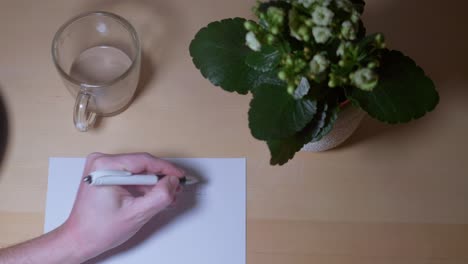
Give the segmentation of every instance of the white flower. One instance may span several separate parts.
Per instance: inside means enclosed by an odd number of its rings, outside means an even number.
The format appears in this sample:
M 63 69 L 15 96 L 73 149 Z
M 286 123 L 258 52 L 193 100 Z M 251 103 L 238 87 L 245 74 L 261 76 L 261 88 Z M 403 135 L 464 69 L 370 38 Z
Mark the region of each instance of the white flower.
M 323 72 L 328 68 L 330 63 L 328 59 L 326 57 L 324 53 L 319 53 L 315 55 L 314 56 L 312 60 L 311 60 L 309 64 L 311 73 L 314 74 L 318 74 Z
M 246 45 L 251 49 L 255 51 L 260 51 L 261 47 L 261 45 L 260 43 L 253 32 L 249 31 L 246 35 L 245 40 L 246 38 Z
M 349 21 L 344 21 L 341 26 L 342 26 L 341 31 L 342 36 L 346 39 L 350 40 L 354 40 L 356 37 L 356 30 L 353 24 Z
M 307 8 L 311 6 L 315 1 L 316 3 L 316 0 L 298 0 L 299 3 L 303 5 L 303 6 Z
M 327 7 L 319 6 L 320 7 L 316 7 L 314 11 L 312 13 L 312 18 L 313 22 L 317 25 L 323 26 L 327 26 L 332 22 L 334 15 L 334 13 L 329 9 Z
M 308 8 L 313 4 L 315 3 L 320 4 L 323 6 L 328 6 L 330 4 L 332 0 L 298 0 L 298 3 L 302 4 L 304 7 Z
M 327 42 L 330 37 L 332 36 L 331 31 L 329 28 L 325 27 L 314 27 L 312 30 L 313 35 L 316 42 L 317 43 L 323 43 Z
M 337 56 L 339 56 L 343 57 L 345 53 L 345 50 L 352 44 L 348 42 L 341 42 L 336 52 Z
M 372 70 L 368 68 L 362 68 L 350 74 L 350 79 L 353 85 L 354 85 L 358 88 L 363 90 L 370 91 L 377 85 L 378 81 L 378 77 L 376 73 Z
M 358 23 L 360 19 L 360 13 L 358 11 L 354 10 L 353 10 L 351 14 L 350 20 L 354 23 Z
M 342 9 L 347 12 L 351 12 L 353 10 L 353 6 L 351 2 L 348 0 L 335 0 L 336 4 L 338 8 Z

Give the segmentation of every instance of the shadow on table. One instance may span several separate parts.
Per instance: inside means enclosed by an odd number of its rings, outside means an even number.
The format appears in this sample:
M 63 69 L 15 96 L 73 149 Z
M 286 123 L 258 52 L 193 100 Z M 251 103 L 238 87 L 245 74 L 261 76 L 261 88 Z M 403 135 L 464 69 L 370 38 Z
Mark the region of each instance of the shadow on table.
M 155 88 L 154 82 L 158 73 L 161 72 L 164 66 L 170 59 L 174 47 L 173 43 L 181 42 L 177 39 L 182 30 L 180 25 L 183 20 L 173 9 L 170 1 L 158 0 L 134 0 L 130 1 L 124 0 L 104 0 L 100 1 L 86 1 L 76 12 L 81 13 L 92 11 L 104 11 L 111 12 L 123 17 L 130 22 L 137 32 L 141 45 L 141 64 L 139 82 L 133 98 L 129 104 L 115 115 L 122 113 L 143 97 L 150 87 Z M 96 122 L 93 130 L 99 130 L 105 123 L 105 117 L 99 117 Z
M 407 55 L 414 59 L 434 81 L 439 92 L 441 100 L 436 110 L 419 120 L 406 125 L 387 125 L 368 117 L 364 119 L 361 125 L 352 137 L 340 147 L 346 147 L 356 144 L 372 137 L 390 133 L 403 137 L 411 137 L 435 125 L 431 116 L 446 114 L 441 111 L 453 104 L 465 105 L 468 98 L 467 80 L 468 76 L 468 70 L 466 66 L 468 59 L 468 35 L 465 28 L 468 23 L 466 12 L 468 8 L 468 1 L 450 0 L 445 1 L 433 0 L 419 1 L 393 0 L 370 4 L 368 3 L 363 17 L 368 33 L 381 32 L 385 34 L 387 43 L 389 48 L 403 51 Z
M 129 21 L 135 29 L 140 39 L 142 51 L 141 64 L 141 68 L 139 84 L 134 97 L 134 101 L 138 100 L 146 91 L 149 87 L 150 83 L 155 80 L 157 73 L 169 59 L 171 49 L 176 41 L 180 31 L 180 24 L 181 18 L 174 12 L 170 1 L 156 0 L 134 0 L 130 1 L 124 0 L 105 0 L 103 1 L 93 1 L 83 6 L 81 11 L 94 11 L 101 10 L 115 13 L 123 17 Z
M 3 160 L 4 160 L 8 144 L 9 136 L 8 115 L 5 102 L 3 97 L 1 93 L 1 86 L 0 88 L 0 168 L 1 168 Z
M 178 195 L 176 203 L 154 217 L 146 224 L 131 238 L 123 244 L 111 250 L 106 252 L 99 256 L 84 263 L 85 264 L 96 264 L 113 257 L 117 257 L 121 254 L 133 249 L 142 243 L 143 243 L 152 237 L 158 235 L 158 232 L 162 231 L 178 221 L 184 221 L 186 215 L 197 207 L 197 197 L 199 194 L 200 190 L 199 190 L 202 185 L 207 183 L 206 179 L 198 172 L 190 168 L 188 168 L 178 165 L 180 167 L 190 175 L 192 175 L 198 179 L 200 183 L 193 185 L 185 186 Z

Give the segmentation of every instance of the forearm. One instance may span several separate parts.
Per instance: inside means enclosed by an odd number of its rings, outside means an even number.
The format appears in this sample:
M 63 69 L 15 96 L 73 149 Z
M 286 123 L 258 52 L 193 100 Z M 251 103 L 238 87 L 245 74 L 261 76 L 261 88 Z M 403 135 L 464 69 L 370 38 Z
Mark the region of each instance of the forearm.
M 87 260 L 87 257 L 83 255 L 74 243 L 73 239 L 63 226 L 32 240 L 4 249 L 0 249 L 0 264 L 15 264 L 19 263 L 30 264 L 61 264 L 65 263 L 70 264 L 78 264 Z
M 79 187 L 75 203 L 69 217 L 65 223 L 55 230 L 40 237 L 6 249 L 0 249 L 0 264 L 77 264 L 82 263 L 112 248 L 119 246 L 135 234 L 146 222 L 173 202 L 180 182 L 180 177 L 184 176 L 184 172 L 169 162 L 156 158 L 146 153 L 140 153 L 120 155 L 108 155 L 95 153 L 88 156 L 83 175 L 88 175 L 93 171 L 101 169 L 114 170 L 120 170 L 124 169 L 132 173 L 138 173 L 144 171 L 148 173 L 169 175 L 153 186 L 140 189 L 142 195 L 135 195 L 127 189 L 119 186 L 97 187 L 86 184 L 82 182 Z M 99 221 L 94 220 L 99 216 Z

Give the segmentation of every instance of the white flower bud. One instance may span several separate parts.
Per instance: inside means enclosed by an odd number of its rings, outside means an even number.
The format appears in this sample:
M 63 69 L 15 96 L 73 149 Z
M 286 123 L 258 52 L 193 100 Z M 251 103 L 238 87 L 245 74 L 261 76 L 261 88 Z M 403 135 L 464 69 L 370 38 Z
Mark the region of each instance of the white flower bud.
M 303 6 L 307 8 L 311 6 L 315 1 L 316 3 L 316 0 L 298 0 L 298 3 L 302 4 Z
M 261 45 L 260 43 L 253 32 L 251 32 L 251 31 L 247 33 L 245 38 L 246 40 L 246 45 L 251 49 L 255 51 L 260 51 L 261 47 Z
M 301 41 L 302 39 L 299 35 L 294 29 L 290 29 L 290 35 L 296 39 Z
M 327 42 L 332 35 L 330 29 L 326 27 L 314 27 L 312 30 L 313 35 L 316 42 L 317 43 L 323 43 Z
M 335 0 L 337 7 L 349 13 L 350 12 L 353 10 L 353 6 L 351 2 L 348 0 Z
M 360 19 L 360 13 L 355 10 L 353 10 L 351 14 L 350 20 L 354 23 L 358 23 Z
M 288 14 L 289 18 L 289 23 L 290 35 L 296 39 L 298 40 L 302 40 L 301 36 L 297 32 L 299 28 L 298 24 L 300 23 L 298 19 L 298 15 L 294 8 L 292 8 L 289 12 Z
M 334 14 L 331 10 L 326 7 L 318 6 L 320 7 L 316 7 L 314 11 L 312 13 L 312 18 L 313 22 L 317 25 L 323 26 L 327 26 L 332 22 L 334 15 Z
M 345 51 L 351 44 L 348 42 L 341 42 L 339 46 L 338 47 L 336 52 L 337 56 L 339 56 L 343 57 L 345 53 Z
M 356 37 L 356 30 L 353 24 L 349 21 L 344 21 L 341 26 L 342 26 L 341 31 L 342 36 L 346 39 L 350 40 L 354 40 Z
M 315 74 L 319 74 L 323 72 L 328 68 L 330 63 L 328 59 L 326 58 L 325 53 L 318 53 L 313 57 L 309 64 L 311 73 L 317 75 Z
M 378 77 L 376 73 L 372 70 L 368 68 L 362 68 L 350 74 L 350 79 L 352 84 L 356 86 L 358 88 L 363 90 L 370 91 L 374 89 L 378 82 Z

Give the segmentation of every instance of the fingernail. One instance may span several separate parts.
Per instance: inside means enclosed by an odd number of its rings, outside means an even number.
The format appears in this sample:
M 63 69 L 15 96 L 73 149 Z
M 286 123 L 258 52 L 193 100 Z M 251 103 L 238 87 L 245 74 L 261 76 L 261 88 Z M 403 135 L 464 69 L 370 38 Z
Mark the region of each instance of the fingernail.
M 170 177 L 169 181 L 173 188 L 176 188 L 179 184 L 179 178 L 175 176 L 170 176 Z

